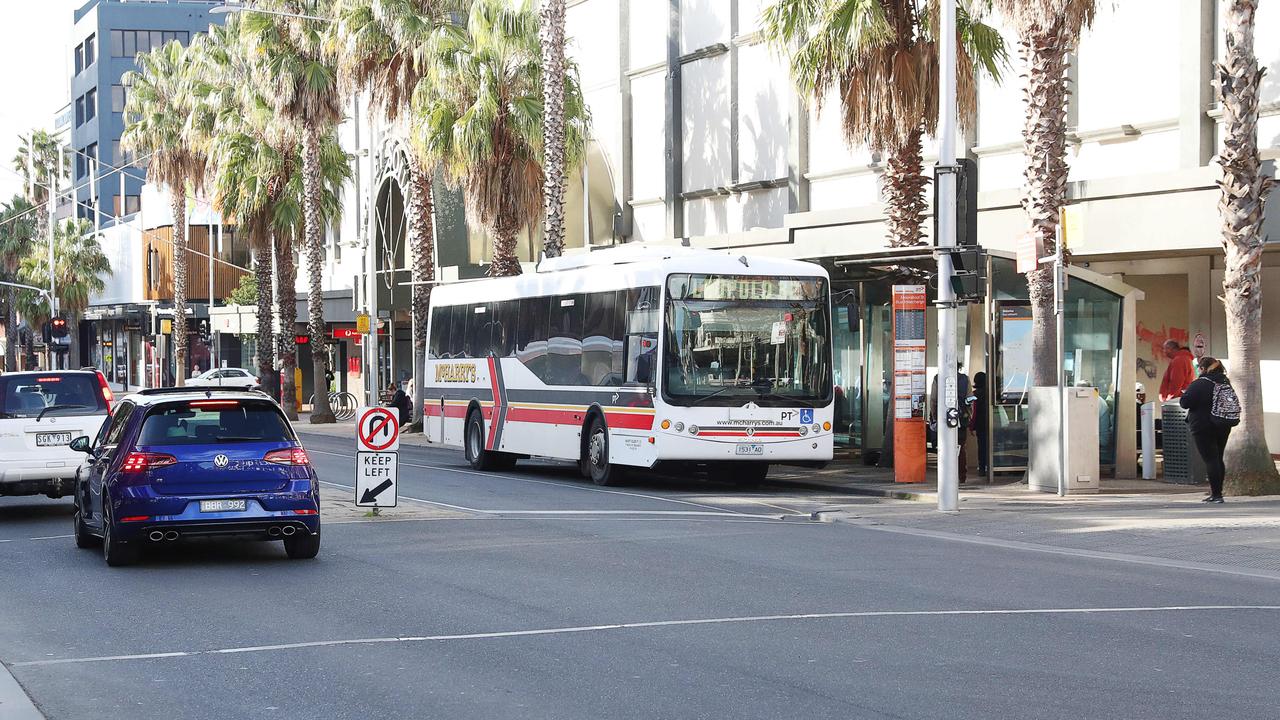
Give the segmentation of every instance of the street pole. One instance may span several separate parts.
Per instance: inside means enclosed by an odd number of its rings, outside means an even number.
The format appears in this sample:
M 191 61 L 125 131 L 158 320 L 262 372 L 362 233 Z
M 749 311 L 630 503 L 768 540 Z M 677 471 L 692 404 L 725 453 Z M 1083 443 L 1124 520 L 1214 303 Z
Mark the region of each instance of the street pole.
M 1054 304 L 1056 343 L 1057 388 L 1059 419 L 1058 430 L 1058 496 L 1067 495 L 1067 475 L 1065 446 L 1068 437 L 1066 404 L 1067 400 L 1064 357 L 1064 314 L 1065 292 L 1065 269 L 1063 251 L 1062 217 L 1060 217 L 1056 228 L 1054 264 Z
M 937 182 L 938 254 L 938 331 L 939 393 L 937 413 L 937 469 L 938 511 L 953 512 L 958 510 L 958 426 L 958 383 L 956 359 L 956 316 L 954 291 L 952 287 L 953 264 L 951 254 L 956 245 L 957 220 L 956 215 L 956 154 L 955 147 L 956 125 L 956 0 L 944 0 L 941 7 L 939 152 Z
M 368 166 L 369 176 L 368 180 L 369 200 L 366 217 L 367 221 L 366 234 L 366 301 L 370 322 L 370 330 L 367 340 L 368 359 L 366 367 L 367 406 L 376 406 L 378 399 L 378 371 L 379 359 L 378 336 L 378 295 L 377 272 L 376 208 L 377 190 L 375 179 L 376 165 L 374 149 L 376 133 L 371 112 L 369 121 Z

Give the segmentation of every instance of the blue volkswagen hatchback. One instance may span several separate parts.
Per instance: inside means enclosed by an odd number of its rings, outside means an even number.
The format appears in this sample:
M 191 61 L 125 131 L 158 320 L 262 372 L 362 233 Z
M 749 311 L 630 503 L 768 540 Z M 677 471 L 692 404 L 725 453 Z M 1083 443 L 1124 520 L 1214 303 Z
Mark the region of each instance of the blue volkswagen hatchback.
M 282 540 L 289 558 L 314 559 L 320 547 L 319 483 L 307 455 L 278 405 L 263 393 L 241 390 L 171 388 L 145 391 L 121 400 L 95 437 L 82 436 L 72 441 L 71 448 L 89 455 L 77 472 L 73 534 L 78 548 L 101 546 L 108 566 L 120 566 L 136 561 L 143 547 L 195 537 L 222 536 L 261 540 Z

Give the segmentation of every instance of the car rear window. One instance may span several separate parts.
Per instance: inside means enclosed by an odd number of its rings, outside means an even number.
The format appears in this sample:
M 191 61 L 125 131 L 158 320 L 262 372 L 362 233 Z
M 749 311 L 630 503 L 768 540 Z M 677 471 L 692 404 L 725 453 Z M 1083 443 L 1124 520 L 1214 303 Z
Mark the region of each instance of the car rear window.
M 151 410 L 144 420 L 138 442 L 141 446 L 215 444 L 245 442 L 291 442 L 294 438 L 281 412 L 270 401 L 209 399 L 163 405 Z
M 97 378 L 91 374 L 51 372 L 39 375 L 12 375 L 0 376 L 0 417 L 7 418 L 37 417 L 45 410 L 45 416 L 94 414 L 107 411 L 107 407 Z

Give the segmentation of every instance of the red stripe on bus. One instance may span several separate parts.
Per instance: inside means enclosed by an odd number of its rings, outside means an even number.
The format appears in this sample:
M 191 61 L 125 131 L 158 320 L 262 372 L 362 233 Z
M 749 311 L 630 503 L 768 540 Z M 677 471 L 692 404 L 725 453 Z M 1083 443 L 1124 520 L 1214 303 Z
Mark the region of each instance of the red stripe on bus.
M 739 431 L 699 431 L 696 437 L 800 437 L 799 432 L 780 432 L 758 431 L 752 435 Z
M 498 424 L 496 421 L 499 416 L 499 411 L 503 403 L 503 399 L 500 394 L 495 363 L 495 357 L 488 357 L 489 374 L 494 401 L 494 403 L 491 414 L 485 418 L 490 420 L 489 427 L 489 431 L 486 442 L 486 450 L 493 450 L 495 442 Z

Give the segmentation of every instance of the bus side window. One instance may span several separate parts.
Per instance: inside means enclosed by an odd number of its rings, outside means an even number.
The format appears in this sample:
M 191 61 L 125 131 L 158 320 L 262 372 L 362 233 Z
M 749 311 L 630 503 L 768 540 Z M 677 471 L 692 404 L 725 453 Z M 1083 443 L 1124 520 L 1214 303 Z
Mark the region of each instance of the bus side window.
M 585 296 L 584 322 L 581 369 L 588 385 L 608 386 L 621 384 L 621 374 L 614 375 L 614 362 L 615 342 L 620 343 L 620 317 L 615 310 L 617 291 L 590 293 Z
M 493 315 L 489 304 L 483 303 L 466 307 L 467 319 L 467 334 L 465 342 L 465 357 L 472 358 L 487 358 L 491 349 L 492 327 L 492 321 Z
M 547 346 L 547 314 L 549 299 L 545 297 L 527 297 L 519 300 L 519 319 L 516 332 L 516 356 L 535 376 L 542 378 L 545 374 Z
M 492 352 L 495 357 L 505 357 L 512 356 L 515 351 L 516 335 L 519 319 L 519 300 L 514 300 L 496 302 L 491 304 L 493 314 L 492 337 Z
M 465 341 L 467 318 L 466 313 L 470 307 L 465 305 L 455 305 L 450 308 L 450 334 L 448 346 L 448 358 L 465 358 Z
M 583 333 L 584 295 L 580 294 L 552 296 L 549 307 L 548 363 L 545 382 L 558 385 L 589 385 L 582 372 L 581 362 Z
M 446 352 L 449 338 L 450 320 L 449 306 L 443 307 L 434 307 L 431 312 L 430 331 L 428 349 L 428 358 L 435 359 L 443 357 L 442 353 Z

